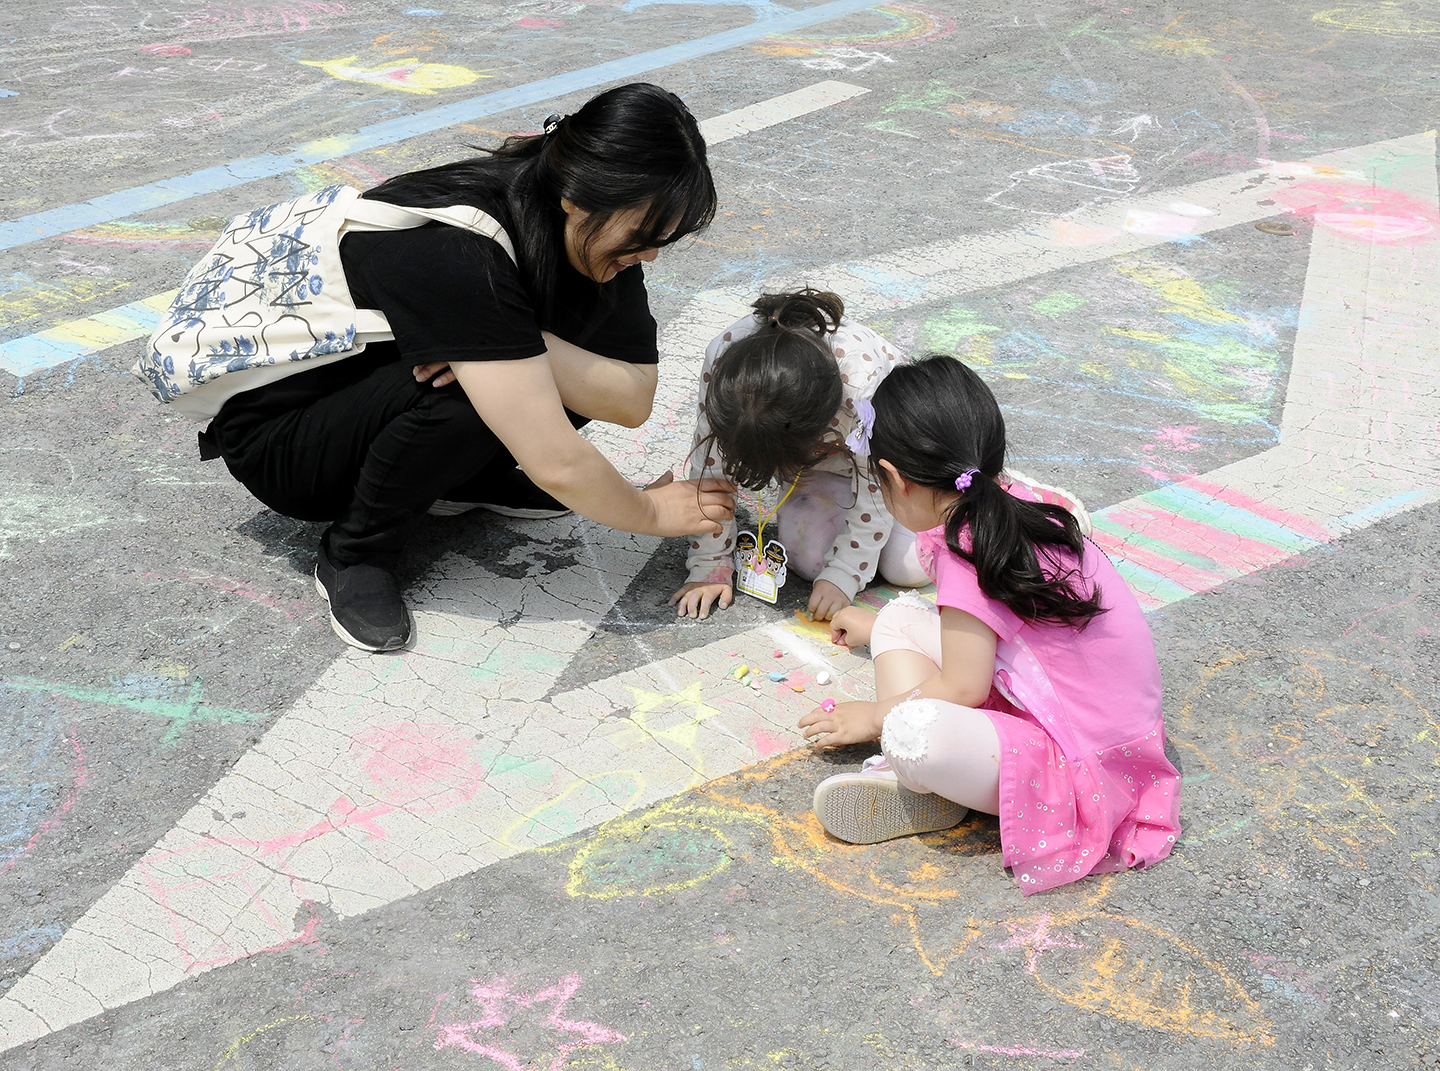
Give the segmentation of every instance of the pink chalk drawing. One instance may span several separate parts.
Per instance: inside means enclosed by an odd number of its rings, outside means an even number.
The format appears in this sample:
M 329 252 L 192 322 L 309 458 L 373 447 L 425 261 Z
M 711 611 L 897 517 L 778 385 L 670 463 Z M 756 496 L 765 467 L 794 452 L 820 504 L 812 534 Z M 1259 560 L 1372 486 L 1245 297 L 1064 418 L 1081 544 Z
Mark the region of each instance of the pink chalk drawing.
M 208 836 L 176 850 L 154 849 L 135 866 L 152 898 L 165 912 L 175 947 L 181 951 L 186 974 L 230 963 L 257 953 L 313 943 L 317 915 L 296 935 L 293 919 L 276 915 L 267 905 L 264 892 L 276 879 L 290 882 L 300 902 L 308 903 L 296 851 L 320 838 L 352 829 L 378 841 L 389 838 L 381 820 L 397 812 L 420 814 L 452 808 L 475 795 L 484 782 L 484 769 L 470 755 L 466 738 L 442 725 L 405 722 L 368 728 L 353 736 L 350 748 L 367 784 L 368 806 L 354 801 L 347 794 L 337 797 L 320 820 L 303 829 L 266 839 Z M 276 937 L 274 945 L 256 950 L 243 940 L 234 944 L 194 923 L 192 902 L 204 902 L 206 889 L 219 883 L 228 887 L 249 904 L 255 923 Z
M 1035 975 L 1040 955 L 1053 948 L 1083 949 L 1089 946 L 1076 942 L 1063 935 L 1052 935 L 1050 929 L 1052 914 L 1046 913 L 1028 921 L 1031 925 L 1025 926 L 1027 920 L 1007 921 L 1003 923 L 1012 936 L 1008 940 L 995 946 L 1000 949 L 1024 948 L 1026 955 L 1026 972 Z
M 215 576 L 184 571 L 174 574 L 166 574 L 142 571 L 135 574 L 141 578 L 165 581 L 181 580 L 248 600 L 292 620 L 302 615 L 313 617 L 308 600 L 289 595 L 274 595 L 259 588 L 251 583 L 222 576 Z M 134 244 L 130 243 L 110 243 L 115 244 Z M 283 605 L 282 600 L 290 606 Z
M 75 762 L 71 783 L 55 812 L 42 821 L 25 844 L 0 863 L 0 876 L 7 874 L 27 855 L 32 851 L 48 831 L 55 827 L 74 806 L 80 789 L 87 783 L 89 777 L 84 755 L 77 738 L 76 730 L 72 725 L 69 740 L 75 754 Z
M 1101 243 L 1119 235 L 1121 231 L 1108 227 L 1093 228 L 1058 216 L 1052 223 L 1053 228 L 1051 239 L 1056 245 L 1082 247 Z
M 1389 244 L 1436 236 L 1440 229 L 1440 213 L 1435 205 L 1417 197 L 1381 186 L 1352 181 L 1315 181 L 1294 182 L 1276 193 L 1276 200 L 1294 214 L 1313 214 L 1319 224 L 1344 235 L 1362 240 Z
M 1284 561 L 1333 538 L 1327 529 L 1308 518 L 1281 510 L 1199 477 L 1188 477 L 1092 515 L 1095 541 L 1110 555 L 1144 607 L 1150 609 L 1215 587 L 1232 579 Z
M 514 21 L 514 25 L 522 28 L 533 29 L 560 27 L 564 25 L 563 21 L 535 16 L 526 16 Z
M 787 750 L 792 746 L 789 738 L 776 734 L 769 733 L 758 727 L 752 729 L 752 744 L 757 755 L 761 758 L 768 758 L 774 755 Z
M 413 813 L 446 809 L 472 797 L 480 787 L 484 776 L 482 767 L 470 754 L 468 740 L 442 725 L 404 722 L 365 730 L 352 738 L 352 750 L 356 752 L 377 800 L 393 808 L 402 808 Z
M 1162 444 L 1178 451 L 1193 451 L 1199 448 L 1199 443 L 1195 442 L 1195 435 L 1199 430 L 1199 426 L 1189 426 L 1165 427 L 1157 429 L 1155 436 L 1157 445 Z M 1147 446 L 1146 452 L 1154 448 Z
M 241 4 L 212 4 L 181 16 L 179 25 L 175 29 L 175 41 L 146 47 L 151 54 L 174 55 L 178 53 L 160 53 L 153 51 L 167 46 L 231 40 L 242 36 L 252 38 L 286 35 L 329 30 L 331 17 L 345 14 L 347 9 L 343 3 L 326 0 L 290 0 L 281 3 Z
M 433 1046 L 437 1050 L 454 1047 L 485 1057 L 509 1071 L 560 1071 L 573 1051 L 583 1046 L 617 1043 L 629 1040 L 625 1035 L 595 1022 L 564 1018 L 565 1007 L 581 985 L 580 975 L 572 974 L 545 988 L 531 992 L 513 989 L 507 979 L 494 979 L 488 982 L 473 981 L 472 996 L 484 1011 L 480 1018 L 467 1022 L 442 1026 Z M 554 1050 L 545 1053 L 549 1062 L 522 1059 L 519 1054 L 500 1045 L 510 1045 L 515 1032 L 528 1025 L 550 1035 Z

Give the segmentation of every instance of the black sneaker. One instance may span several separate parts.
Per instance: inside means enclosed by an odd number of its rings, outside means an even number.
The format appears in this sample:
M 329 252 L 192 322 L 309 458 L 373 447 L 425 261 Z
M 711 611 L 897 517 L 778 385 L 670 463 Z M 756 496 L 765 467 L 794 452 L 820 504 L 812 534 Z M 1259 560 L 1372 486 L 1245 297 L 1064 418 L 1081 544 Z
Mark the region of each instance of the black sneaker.
M 398 582 L 393 574 L 377 566 L 365 564 L 337 568 L 329 559 L 323 539 L 319 548 L 315 573 L 315 589 L 329 603 L 331 628 L 342 640 L 355 647 L 372 652 L 380 652 L 398 649 L 409 643 L 413 632 L 413 620 L 400 592 Z
M 520 519 L 545 519 L 563 516 L 573 511 L 537 486 L 517 467 L 494 481 L 485 491 L 483 501 L 462 501 L 438 499 L 429 508 L 428 513 L 437 516 L 456 516 L 478 508 L 487 510 L 503 516 Z

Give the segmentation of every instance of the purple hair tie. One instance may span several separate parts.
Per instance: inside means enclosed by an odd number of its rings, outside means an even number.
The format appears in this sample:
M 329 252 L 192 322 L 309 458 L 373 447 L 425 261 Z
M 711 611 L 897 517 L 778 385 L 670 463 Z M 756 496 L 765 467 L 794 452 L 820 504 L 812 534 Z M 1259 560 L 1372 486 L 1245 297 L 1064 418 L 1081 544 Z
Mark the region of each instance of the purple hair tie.
M 980 470 L 972 468 L 967 470 L 954 480 L 956 490 L 962 493 L 969 489 L 973 481 L 973 477 L 979 474 Z
M 845 440 L 845 444 L 856 457 L 868 457 L 875 421 L 875 412 L 872 402 L 864 397 L 855 400 L 854 409 L 856 417 L 856 427 Z

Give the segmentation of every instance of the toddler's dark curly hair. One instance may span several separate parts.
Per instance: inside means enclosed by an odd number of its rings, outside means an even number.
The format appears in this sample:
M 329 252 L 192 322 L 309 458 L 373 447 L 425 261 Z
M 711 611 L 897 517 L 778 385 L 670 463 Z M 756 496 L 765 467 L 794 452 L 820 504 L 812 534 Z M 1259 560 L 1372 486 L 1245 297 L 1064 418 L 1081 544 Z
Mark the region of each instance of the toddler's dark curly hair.
M 837 330 L 844 312 L 843 299 L 832 293 L 807 287 L 794 292 L 762 295 L 752 306 L 761 326 L 753 333 L 732 343 L 714 364 L 701 406 L 710 427 L 710 436 L 700 447 L 708 453 L 718 449 L 726 476 L 745 489 L 761 490 L 777 479 L 786 483 L 826 454 L 821 439 L 831 425 L 844 399 L 841 378 L 828 338 Z

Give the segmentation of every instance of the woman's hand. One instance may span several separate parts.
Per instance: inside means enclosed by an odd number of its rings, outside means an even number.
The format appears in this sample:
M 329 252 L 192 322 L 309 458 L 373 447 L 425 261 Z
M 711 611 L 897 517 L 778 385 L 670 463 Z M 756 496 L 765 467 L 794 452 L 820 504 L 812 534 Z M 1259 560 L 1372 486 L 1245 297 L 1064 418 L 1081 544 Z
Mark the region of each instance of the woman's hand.
M 814 582 L 808 605 L 810 620 L 830 620 L 850 604 L 850 599 L 845 596 L 844 592 L 831 582 L 821 579 Z
M 735 507 L 735 486 L 730 481 L 710 478 L 700 480 L 672 481 L 657 481 L 644 490 L 654 512 L 654 524 L 649 529 L 649 534 L 665 536 L 683 536 L 699 534 L 719 535 L 723 530 L 723 525 L 733 520 Z
M 413 373 L 417 382 L 424 382 L 433 378 L 432 387 L 439 388 L 456 381 L 456 375 L 450 368 L 449 362 L 430 362 L 414 366 Z M 437 376 L 437 373 L 444 373 Z
M 709 615 L 712 604 L 718 609 L 728 608 L 733 598 L 733 588 L 731 584 L 722 583 L 692 582 L 684 585 L 669 599 L 669 605 L 676 606 L 677 615 L 704 621 Z
M 873 628 L 878 615 L 871 611 L 854 606 L 847 606 L 834 615 L 831 625 L 830 642 L 847 647 L 867 646 L 870 642 Z
M 854 701 L 838 704 L 828 711 L 818 706 L 799 719 L 798 726 L 808 740 L 822 734 L 828 734 L 823 741 L 819 741 L 820 746 L 831 747 L 875 740 L 879 738 L 883 724 L 879 703 Z

